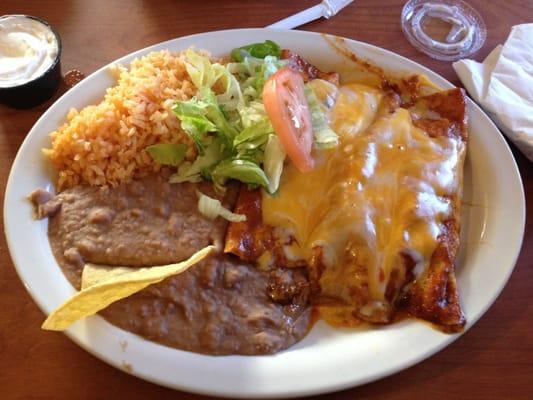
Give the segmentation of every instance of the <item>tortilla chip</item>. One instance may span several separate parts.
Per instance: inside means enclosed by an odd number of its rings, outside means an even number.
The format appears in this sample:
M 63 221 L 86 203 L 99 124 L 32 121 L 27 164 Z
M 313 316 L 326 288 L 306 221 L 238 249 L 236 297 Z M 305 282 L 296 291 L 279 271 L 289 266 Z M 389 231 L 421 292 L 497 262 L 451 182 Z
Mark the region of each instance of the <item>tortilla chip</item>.
M 49 315 L 42 325 L 42 329 L 51 330 L 65 330 L 73 323 L 78 320 L 94 314 L 105 308 L 112 303 L 129 296 L 143 289 L 152 284 L 160 282 L 169 277 L 183 272 L 206 257 L 215 247 L 209 246 L 196 253 L 187 260 L 179 263 L 162 266 L 139 268 L 116 267 L 89 265 L 85 265 L 82 277 L 82 290 L 69 299 Z
M 121 275 L 140 271 L 141 269 L 145 270 L 150 268 L 135 268 L 119 266 L 112 266 L 102 265 L 87 263 L 84 267 L 82 272 L 81 283 L 81 290 L 84 290 L 100 282 L 110 279 L 116 279 Z M 154 268 L 162 268 L 160 267 L 151 267 Z

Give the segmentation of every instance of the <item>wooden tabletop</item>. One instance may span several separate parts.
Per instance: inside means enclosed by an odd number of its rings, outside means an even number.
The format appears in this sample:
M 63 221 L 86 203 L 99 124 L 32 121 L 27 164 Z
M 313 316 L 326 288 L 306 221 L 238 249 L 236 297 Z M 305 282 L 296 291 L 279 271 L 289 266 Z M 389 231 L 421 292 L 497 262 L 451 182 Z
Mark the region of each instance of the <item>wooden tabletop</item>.
M 525 189 L 528 212 L 523 247 L 512 277 L 497 301 L 476 325 L 449 347 L 427 360 L 398 374 L 364 386 L 327 396 L 332 399 L 451 399 L 533 399 L 533 165 L 511 145 L 520 169 Z M 76 68 L 87 74 L 123 55 L 158 42 L 194 33 L 231 28 L 264 26 L 314 4 L 318 1 L 181 1 L 159 0 L 155 1 L 57 0 L 38 1 L 0 0 L 0 15 L 22 13 L 38 16 L 47 20 L 59 31 L 63 41 L 63 70 Z M 44 317 L 19 281 L 2 235 L 0 246 L 0 399 L 108 399 L 118 396 L 129 399 L 200 399 L 204 397 L 169 390 L 141 380 L 111 367 L 87 353 L 63 335 L 39 330 Z M 377 45 L 410 58 L 432 69 L 458 85 L 458 80 L 449 62 L 436 61 L 416 51 L 403 37 L 400 27 L 400 15 L 404 0 L 357 0 L 333 19 L 313 22 L 300 29 L 335 34 Z M 476 0 L 471 2 L 484 18 L 487 25 L 488 35 L 484 46 L 474 57 L 481 61 L 496 45 L 504 42 L 512 25 L 533 21 L 533 2 L 529 0 L 490 1 Z M 51 101 L 33 109 L 22 111 L 0 106 L 0 191 L 3 195 L 11 165 L 20 145 L 33 124 L 50 105 Z

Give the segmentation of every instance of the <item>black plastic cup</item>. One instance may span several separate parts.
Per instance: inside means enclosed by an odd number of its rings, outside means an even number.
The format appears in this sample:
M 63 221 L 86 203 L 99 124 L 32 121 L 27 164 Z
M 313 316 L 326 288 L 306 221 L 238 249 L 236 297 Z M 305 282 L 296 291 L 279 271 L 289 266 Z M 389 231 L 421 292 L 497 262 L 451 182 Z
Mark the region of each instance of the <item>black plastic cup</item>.
M 34 16 L 18 14 L 16 15 L 3 15 L 0 19 L 16 16 L 17 17 L 24 17 L 33 19 L 45 25 L 49 28 L 56 38 L 58 46 L 58 51 L 55 59 L 48 69 L 40 75 L 26 82 L 16 86 L 6 87 L 0 87 L 0 102 L 11 107 L 21 109 L 30 108 L 44 102 L 52 97 L 56 92 L 62 80 L 61 73 L 61 58 L 62 46 L 60 37 L 56 30 L 46 21 Z

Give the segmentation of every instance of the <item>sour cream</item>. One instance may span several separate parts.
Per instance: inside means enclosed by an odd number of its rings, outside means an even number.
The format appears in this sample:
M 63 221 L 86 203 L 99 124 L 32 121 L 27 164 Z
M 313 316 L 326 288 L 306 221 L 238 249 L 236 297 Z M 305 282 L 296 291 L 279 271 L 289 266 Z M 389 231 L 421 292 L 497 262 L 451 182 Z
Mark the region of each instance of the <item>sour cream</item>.
M 50 27 L 39 21 L 22 15 L 13 15 L 0 18 L 0 88 L 4 88 L 17 86 L 39 77 L 55 62 L 59 49 L 58 39 Z

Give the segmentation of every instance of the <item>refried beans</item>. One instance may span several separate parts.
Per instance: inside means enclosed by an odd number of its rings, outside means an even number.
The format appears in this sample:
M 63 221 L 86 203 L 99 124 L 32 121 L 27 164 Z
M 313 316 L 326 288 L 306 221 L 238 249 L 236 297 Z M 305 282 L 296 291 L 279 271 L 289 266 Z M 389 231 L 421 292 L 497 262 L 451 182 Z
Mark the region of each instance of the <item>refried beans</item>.
M 305 269 L 280 269 L 265 271 L 219 252 L 181 274 L 167 279 L 113 304 L 99 314 L 115 325 L 154 341 L 177 348 L 207 354 L 272 354 L 293 345 L 306 334 L 311 324 L 311 313 L 307 298 L 309 290 Z M 48 234 L 53 253 L 69 281 L 79 290 L 82 270 L 86 262 L 115 266 L 143 267 L 167 264 L 182 261 L 210 243 L 222 249 L 227 223 L 222 217 L 210 221 L 197 211 L 197 191 L 220 200 L 225 207 L 232 209 L 235 203 L 237 187 L 230 184 L 223 196 L 216 194 L 211 183 L 197 183 L 170 184 L 164 175 L 152 175 L 114 188 L 106 187 L 80 186 L 68 189 L 55 196 L 39 188 L 29 196 L 34 204 L 37 218 L 49 217 Z

